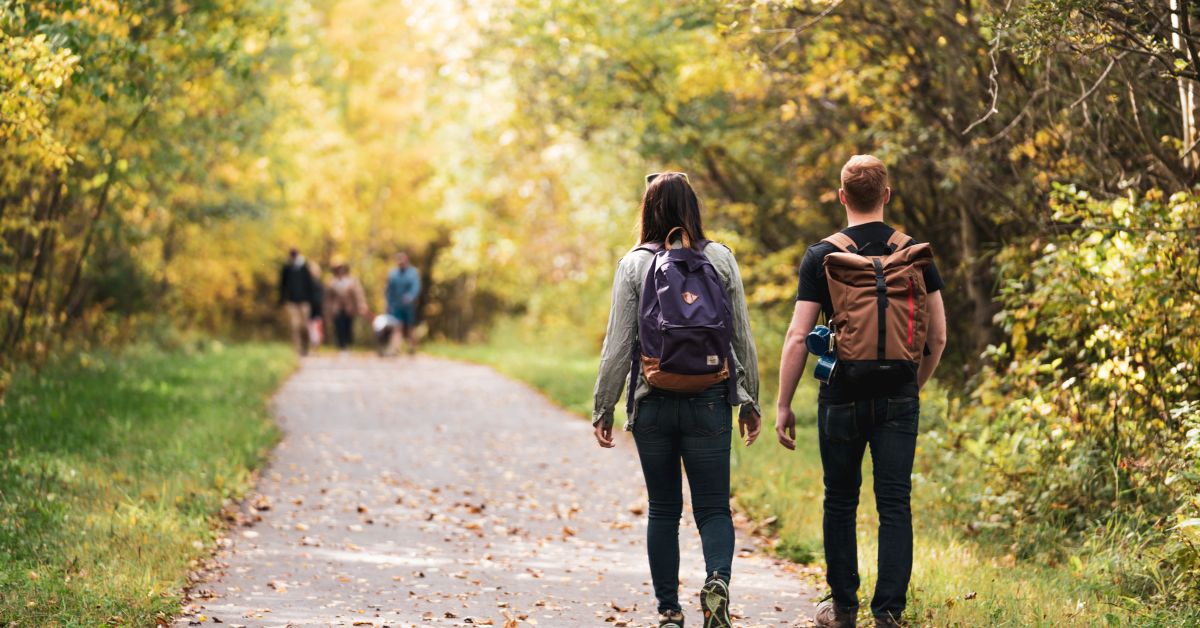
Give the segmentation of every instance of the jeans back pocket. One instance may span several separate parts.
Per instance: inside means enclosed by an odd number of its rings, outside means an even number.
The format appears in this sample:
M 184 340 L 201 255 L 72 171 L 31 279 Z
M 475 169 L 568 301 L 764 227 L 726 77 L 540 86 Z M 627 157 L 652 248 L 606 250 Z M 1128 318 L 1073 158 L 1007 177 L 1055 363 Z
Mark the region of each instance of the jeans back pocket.
M 818 419 L 818 428 L 823 436 L 833 441 L 842 442 L 853 441 L 859 437 L 859 432 L 857 421 L 856 404 L 852 402 L 847 404 L 824 405 L 819 408 Z
M 730 433 L 731 427 L 732 407 L 725 399 L 700 398 L 691 398 L 688 403 L 689 415 L 684 428 L 686 434 L 698 436 L 716 436 Z
M 911 397 L 888 398 L 887 413 L 885 424 L 888 428 L 905 433 L 916 434 L 919 426 L 920 406 L 919 398 Z
M 635 435 L 639 433 L 649 433 L 658 431 L 659 417 L 662 410 L 663 399 L 661 397 L 651 394 L 640 400 L 637 405 L 632 429 Z

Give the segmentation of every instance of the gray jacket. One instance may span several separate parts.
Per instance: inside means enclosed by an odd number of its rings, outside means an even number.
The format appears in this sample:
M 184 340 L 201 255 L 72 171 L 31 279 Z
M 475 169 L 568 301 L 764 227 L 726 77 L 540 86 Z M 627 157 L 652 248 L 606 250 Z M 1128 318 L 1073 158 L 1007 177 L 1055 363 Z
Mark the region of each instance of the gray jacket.
M 613 419 L 613 412 L 625 384 L 629 378 L 638 331 L 638 316 L 640 296 L 653 253 L 643 250 L 635 250 L 624 256 L 617 266 L 612 291 L 612 302 L 594 394 L 593 426 L 602 421 L 611 426 Z M 722 244 L 710 243 L 703 252 L 713 265 L 723 283 L 731 305 L 734 326 L 732 342 L 737 378 L 738 396 L 741 404 L 749 404 L 761 415 L 758 402 L 759 380 L 756 350 L 750 328 L 744 289 L 737 263 L 731 251 Z M 635 405 L 634 416 L 629 417 L 625 429 L 632 429 L 636 415 L 636 403 L 651 391 L 644 377 L 639 374 L 637 387 L 634 393 Z

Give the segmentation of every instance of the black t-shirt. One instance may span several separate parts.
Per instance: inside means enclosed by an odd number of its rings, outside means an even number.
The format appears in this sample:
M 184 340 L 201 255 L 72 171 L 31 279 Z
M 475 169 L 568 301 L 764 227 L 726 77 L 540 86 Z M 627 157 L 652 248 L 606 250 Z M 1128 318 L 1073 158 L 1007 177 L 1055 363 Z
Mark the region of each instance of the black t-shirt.
M 820 303 L 827 322 L 834 315 L 823 263 L 825 256 L 839 249 L 828 242 L 822 241 L 809 246 L 800 266 L 796 300 Z M 915 379 L 881 388 L 877 387 L 851 387 L 842 385 L 836 376 L 830 385 L 820 384 L 819 401 L 826 404 L 846 403 L 863 399 L 905 396 L 917 397 L 919 391 Z M 870 222 L 846 228 L 841 231 L 853 240 L 858 248 L 872 254 L 875 248 L 867 246 L 874 244 L 883 252 L 882 248 L 896 229 L 883 222 Z M 944 284 L 935 264 L 931 262 L 923 272 L 927 293 L 943 290 Z

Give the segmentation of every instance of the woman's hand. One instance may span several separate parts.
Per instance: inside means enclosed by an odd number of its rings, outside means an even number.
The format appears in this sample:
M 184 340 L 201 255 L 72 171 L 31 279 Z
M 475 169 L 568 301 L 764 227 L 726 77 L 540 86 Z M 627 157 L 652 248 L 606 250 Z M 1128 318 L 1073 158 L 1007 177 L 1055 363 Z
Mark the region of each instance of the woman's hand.
M 748 446 L 752 444 L 759 435 L 761 424 L 761 417 L 750 404 L 746 404 L 741 407 L 738 420 L 740 433 L 744 440 L 744 443 Z
M 595 425 L 594 430 L 594 435 L 600 447 L 605 448 L 611 448 L 615 446 L 612 431 L 612 423 L 606 424 L 603 420 Z

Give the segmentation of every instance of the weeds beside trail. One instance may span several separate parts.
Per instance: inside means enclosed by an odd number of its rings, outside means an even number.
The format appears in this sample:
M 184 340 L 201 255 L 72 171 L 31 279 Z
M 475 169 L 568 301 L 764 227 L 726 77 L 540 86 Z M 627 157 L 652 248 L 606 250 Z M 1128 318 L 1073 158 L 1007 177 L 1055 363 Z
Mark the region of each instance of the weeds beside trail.
M 213 518 L 225 500 L 245 491 L 252 471 L 278 436 L 266 410 L 266 398 L 295 364 L 285 345 L 250 344 L 225 347 L 211 342 L 202 351 L 166 353 L 149 347 L 132 349 L 117 357 L 82 355 L 60 361 L 38 374 L 18 375 L 0 410 L 0 621 L 8 625 L 38 627 L 113 624 L 145 627 L 177 613 L 179 593 L 191 560 L 207 553 L 214 536 Z
M 1200 611 L 1189 609 L 1150 608 L 1121 589 L 1115 564 L 1124 559 L 1120 546 L 1098 553 L 1093 548 L 1069 550 L 1071 561 L 1053 566 L 1018 560 L 1008 549 L 965 534 L 953 518 L 956 497 L 932 480 L 935 456 L 922 454 L 935 445 L 925 434 L 940 425 L 945 408 L 944 395 L 934 389 L 923 393 L 922 424 L 914 476 L 914 574 L 910 590 L 908 619 L 916 625 L 941 626 L 1176 626 L 1200 624 Z M 815 381 L 806 373 L 794 404 L 797 415 L 797 450 L 789 453 L 777 444 L 774 433 L 775 365 L 779 350 L 769 344 L 776 339 L 769 333 L 758 340 L 764 376 L 761 397 L 764 413 L 762 434 L 750 449 L 740 444 L 734 432 L 732 483 L 738 508 L 776 534 L 776 552 L 798 562 L 823 565 L 821 534 L 822 475 L 815 430 Z M 527 341 L 519 326 L 503 322 L 489 343 L 474 345 L 431 344 L 426 348 L 434 354 L 486 364 L 535 386 L 563 406 L 590 418 L 592 390 L 599 356 L 580 341 Z M 870 596 L 874 586 L 877 524 L 869 456 L 865 459 L 859 517 L 859 564 L 863 582 L 860 592 L 863 608 L 860 621 L 867 621 Z M 580 425 L 580 439 L 591 439 L 585 426 Z M 617 411 L 618 423 L 623 423 L 623 401 Z

